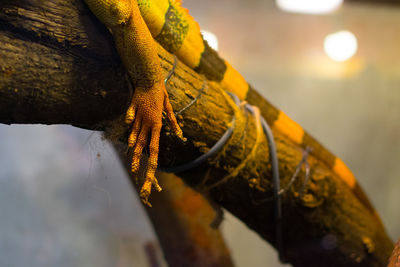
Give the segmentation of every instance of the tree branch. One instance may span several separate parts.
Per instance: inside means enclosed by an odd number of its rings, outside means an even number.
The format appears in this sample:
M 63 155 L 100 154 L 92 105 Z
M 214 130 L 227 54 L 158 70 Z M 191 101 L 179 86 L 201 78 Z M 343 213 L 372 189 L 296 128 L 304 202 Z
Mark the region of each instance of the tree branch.
M 99 124 L 106 120 L 114 118 L 123 112 L 129 99 L 129 93 L 123 67 L 113 46 L 112 38 L 105 28 L 95 22 L 87 8 L 79 1 L 23 1 L 2 1 L 0 8 L 0 76 L 0 122 L 5 123 L 18 123 L 71 124 L 90 129 L 97 129 Z
M 202 266 L 217 267 L 221 266 L 230 267 L 234 266 L 228 249 L 223 239 L 222 234 L 217 225 L 210 227 L 218 216 L 216 212 L 206 199 L 199 193 L 183 184 L 182 180 L 174 175 L 158 172 L 156 177 L 164 190 L 152 197 L 152 203 L 153 207 L 146 207 L 146 210 L 151 220 L 164 252 L 165 257 L 170 266 L 181 266 L 204 267 Z

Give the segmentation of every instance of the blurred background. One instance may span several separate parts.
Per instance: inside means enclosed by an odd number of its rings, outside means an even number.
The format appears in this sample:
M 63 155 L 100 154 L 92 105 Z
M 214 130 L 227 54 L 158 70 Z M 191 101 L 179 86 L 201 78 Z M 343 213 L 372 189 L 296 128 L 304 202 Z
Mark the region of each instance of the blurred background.
M 349 1 L 285 0 L 236 0 L 204 1 L 186 0 L 182 3 L 197 21 L 219 53 L 244 75 L 251 84 L 268 99 L 300 124 L 345 162 L 355 174 L 380 214 L 393 241 L 400 237 L 400 193 L 400 8 L 395 1 Z M 149 266 L 144 247 L 148 244 L 158 245 L 150 224 L 113 150 L 98 133 L 67 126 L 13 125 L 0 125 L 0 266 L 12 267 L 17 266 L 97 266 L 102 267 Z M 227 213 L 221 227 L 237 266 L 281 266 L 273 249 L 233 217 Z

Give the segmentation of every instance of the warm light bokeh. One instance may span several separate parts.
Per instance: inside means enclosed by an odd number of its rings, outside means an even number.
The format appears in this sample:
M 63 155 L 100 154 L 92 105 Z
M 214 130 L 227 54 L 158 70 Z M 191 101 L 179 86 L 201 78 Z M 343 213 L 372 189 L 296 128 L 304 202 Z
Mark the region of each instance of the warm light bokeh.
M 333 60 L 341 62 L 350 59 L 357 51 L 358 46 L 357 39 L 354 34 L 348 31 L 343 31 L 338 32 L 327 35 L 324 40 L 324 50 L 327 55 Z
M 279 8 L 285 11 L 312 14 L 319 14 L 328 13 L 333 11 L 340 7 L 343 1 L 344 0 L 322 0 L 324 1 L 318 0 L 277 0 L 276 2 Z

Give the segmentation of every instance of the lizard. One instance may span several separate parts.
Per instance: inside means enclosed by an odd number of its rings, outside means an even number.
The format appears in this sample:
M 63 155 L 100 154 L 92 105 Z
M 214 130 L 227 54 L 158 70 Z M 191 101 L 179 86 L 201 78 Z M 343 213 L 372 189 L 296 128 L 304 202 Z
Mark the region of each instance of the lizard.
M 142 90 L 140 82 L 144 81 L 144 88 L 148 87 L 146 82 L 154 84 L 156 79 L 158 85 L 163 88 L 158 90 L 164 92 L 164 102 L 168 102 L 168 97 L 162 84 L 158 82 L 159 77 L 158 70 L 160 65 L 155 47 L 150 44 L 145 45 L 136 43 L 129 47 L 122 47 L 124 35 L 135 34 L 144 35 L 135 37 L 138 41 L 145 38 L 149 42 L 158 42 L 169 52 L 176 55 L 178 59 L 198 73 L 204 75 L 207 79 L 220 83 L 224 89 L 237 95 L 239 99 L 257 107 L 272 129 L 280 132 L 301 148 L 306 149 L 311 148 L 311 154 L 333 170 L 334 174 L 348 186 L 364 206 L 381 222 L 379 216 L 353 174 L 343 161 L 332 153 L 322 145 L 287 115 L 264 98 L 247 82 L 243 76 L 226 61 L 220 57 L 216 51 L 211 48 L 203 38 L 199 25 L 182 5 L 180 0 L 85 0 L 90 9 L 112 31 L 120 56 L 132 79 L 140 79 L 135 89 L 143 98 L 144 92 L 148 92 L 147 99 L 154 97 L 151 91 L 157 89 Z M 159 125 L 158 121 L 156 129 L 152 134 L 150 145 L 150 163 L 140 195 L 143 201 L 149 205 L 148 198 L 153 183 L 157 190 L 161 190 L 154 175 L 157 164 L 158 146 Z M 128 143 L 130 147 L 135 147 L 132 162 L 132 173 L 137 172 L 139 157 L 144 145 L 143 134 L 139 131 L 140 127 L 135 119 Z M 161 108 L 142 106 L 146 115 L 141 121 L 148 128 L 146 119 L 151 120 L 156 112 L 161 113 Z M 171 108 L 167 106 L 166 110 L 173 127 L 174 132 L 183 140 L 182 132 L 177 124 Z M 135 94 L 126 115 L 126 122 L 131 124 L 134 119 L 131 111 L 135 108 L 138 113 L 140 108 L 135 103 L 136 99 Z M 138 70 L 130 71 L 130 62 L 137 65 L 137 59 L 144 62 L 144 68 L 139 72 Z M 139 77 L 141 75 L 149 80 L 145 81 Z M 132 25 L 131 34 L 129 28 L 127 24 Z M 127 53 L 130 48 L 134 55 Z M 159 105 L 162 106 L 162 101 L 158 101 Z M 136 61 L 131 60 L 136 56 Z
M 128 139 L 128 147 L 133 148 L 133 152 L 131 164 L 131 170 L 134 175 L 138 173 L 142 151 L 147 144 L 148 136 L 151 135 L 149 149 L 150 150 L 147 169 L 145 175 L 145 179 L 139 193 L 142 200 L 145 204 L 150 205 L 148 198 L 154 185 L 155 190 L 162 191 L 155 176 L 157 167 L 160 133 L 162 125 L 162 112 L 165 111 L 170 122 L 174 133 L 183 140 L 185 140 L 181 129 L 176 119 L 166 91 L 161 69 L 161 63 L 157 51 L 155 43 L 140 13 L 139 7 L 136 0 L 85 0 L 86 3 L 99 20 L 112 32 L 114 39 L 116 48 L 129 76 L 134 83 L 135 88 L 129 108 L 126 112 L 125 121 L 127 124 L 132 125 L 131 132 Z

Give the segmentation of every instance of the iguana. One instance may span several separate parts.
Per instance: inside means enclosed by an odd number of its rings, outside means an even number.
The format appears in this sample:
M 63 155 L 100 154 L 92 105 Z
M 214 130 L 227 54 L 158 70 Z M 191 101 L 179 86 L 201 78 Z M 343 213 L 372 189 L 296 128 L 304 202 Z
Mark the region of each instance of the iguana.
M 290 140 L 304 149 L 311 148 L 314 156 L 331 168 L 338 178 L 347 184 L 358 198 L 380 221 L 379 217 L 352 173 L 342 160 L 331 153 L 310 135 L 298 124 L 266 100 L 254 89 L 249 85 L 239 72 L 217 54 L 202 37 L 198 23 L 192 18 L 187 9 L 183 8 L 179 0 L 85 0 L 90 9 L 112 32 L 118 52 L 132 80 L 136 82 L 132 103 L 126 114 L 126 123 L 133 123 L 132 130 L 127 144 L 134 149 L 132 164 L 132 172 L 137 173 L 142 150 L 147 143 L 147 135 L 151 132 L 149 164 L 145 177 L 145 181 L 140 193 L 143 202 L 149 204 L 148 199 L 153 184 L 157 190 L 161 190 L 154 175 L 157 165 L 159 137 L 161 126 L 161 112 L 165 109 L 175 134 L 184 140 L 181 130 L 172 111 L 161 75 L 161 67 L 154 42 L 159 42 L 167 51 L 174 54 L 186 65 L 210 80 L 219 82 L 224 89 L 234 93 L 241 99 L 260 108 L 261 114 L 272 128 L 287 136 Z

